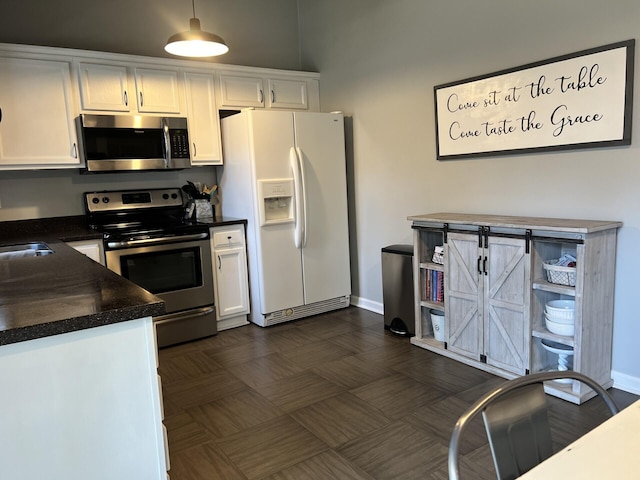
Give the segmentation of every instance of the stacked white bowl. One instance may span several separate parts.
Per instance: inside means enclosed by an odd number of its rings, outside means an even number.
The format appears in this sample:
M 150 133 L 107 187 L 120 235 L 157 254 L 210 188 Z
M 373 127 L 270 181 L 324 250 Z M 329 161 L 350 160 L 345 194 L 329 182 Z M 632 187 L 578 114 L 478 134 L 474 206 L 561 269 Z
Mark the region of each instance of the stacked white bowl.
M 568 336 L 574 336 L 574 314 L 575 300 L 554 300 L 546 303 L 545 306 L 545 320 L 546 328 L 551 332 L 559 335 Z

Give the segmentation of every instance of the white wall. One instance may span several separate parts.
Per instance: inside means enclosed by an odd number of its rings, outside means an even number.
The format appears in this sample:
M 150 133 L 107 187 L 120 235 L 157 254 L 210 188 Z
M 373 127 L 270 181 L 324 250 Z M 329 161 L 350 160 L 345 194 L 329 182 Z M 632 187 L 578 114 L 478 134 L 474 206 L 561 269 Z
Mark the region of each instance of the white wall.
M 634 111 L 633 141 L 631 146 L 447 161 L 436 161 L 433 86 L 632 38 L 640 33 L 640 3 L 636 0 L 578 0 L 519 2 L 463 0 L 449 1 L 423 0 L 298 0 L 302 68 L 321 72 L 321 98 L 323 111 L 340 110 L 353 117 L 353 157 L 349 166 L 352 186 L 350 190 L 354 292 L 366 306 L 381 305 L 380 248 L 393 243 L 412 243 L 409 215 L 443 211 L 615 220 L 625 222 L 618 235 L 613 366 L 616 386 L 640 393 L 640 352 L 636 346 L 640 333 L 635 287 L 640 266 L 640 189 L 636 186 L 640 177 L 638 99 Z M 640 92 L 640 74 L 636 74 L 635 91 Z

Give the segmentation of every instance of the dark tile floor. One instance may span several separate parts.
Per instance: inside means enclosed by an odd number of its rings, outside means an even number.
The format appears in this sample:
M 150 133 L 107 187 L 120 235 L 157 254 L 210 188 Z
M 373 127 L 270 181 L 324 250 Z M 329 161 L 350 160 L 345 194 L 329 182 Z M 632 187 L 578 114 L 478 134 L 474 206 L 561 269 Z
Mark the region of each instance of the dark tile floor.
M 265 329 L 252 325 L 222 332 L 216 336 L 160 350 L 160 371 L 163 383 L 165 423 L 168 430 L 172 480 L 213 479 L 325 480 L 334 479 L 447 479 L 446 463 L 450 433 L 459 415 L 485 392 L 500 383 L 502 379 L 410 345 L 409 340 L 384 332 L 382 316 L 354 307 L 342 310 Z M 606 409 L 597 399 L 578 406 L 550 397 L 553 423 L 559 422 L 553 437 L 559 446 L 576 438 L 606 418 Z M 470 428 L 461 449 L 461 473 L 476 480 L 496 478 L 481 422 Z M 618 390 L 611 390 L 622 408 L 638 398 Z

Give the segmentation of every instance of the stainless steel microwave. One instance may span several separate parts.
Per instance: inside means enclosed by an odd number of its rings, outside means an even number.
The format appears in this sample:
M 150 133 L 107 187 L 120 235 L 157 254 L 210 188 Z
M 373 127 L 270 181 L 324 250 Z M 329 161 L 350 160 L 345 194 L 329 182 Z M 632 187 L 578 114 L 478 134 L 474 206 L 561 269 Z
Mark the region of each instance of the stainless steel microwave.
M 190 167 L 190 158 L 187 119 L 180 117 L 169 117 L 81 114 L 78 120 L 81 142 L 81 151 L 84 158 L 86 172 L 102 172 L 156 170 L 177 170 Z

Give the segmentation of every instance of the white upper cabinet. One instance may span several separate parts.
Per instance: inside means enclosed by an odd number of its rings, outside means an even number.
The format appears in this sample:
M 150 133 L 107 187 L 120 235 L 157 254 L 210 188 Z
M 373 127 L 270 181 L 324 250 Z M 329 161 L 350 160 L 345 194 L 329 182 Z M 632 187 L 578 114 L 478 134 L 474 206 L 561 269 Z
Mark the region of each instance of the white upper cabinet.
M 221 107 L 264 107 L 265 103 L 263 80 L 260 78 L 240 76 L 224 75 L 220 75 L 220 83 Z
M 78 73 L 82 111 L 95 111 L 152 114 L 181 114 L 178 75 L 177 71 L 130 67 L 123 65 L 115 65 L 80 62 L 78 66 Z
M 269 93 L 267 97 L 267 106 L 271 108 L 296 109 L 309 109 L 308 102 L 307 85 L 305 81 L 278 79 L 268 79 Z
M 221 143 L 219 121 L 216 105 L 213 76 L 209 74 L 187 72 L 184 75 L 188 124 L 191 154 L 191 164 L 196 165 L 222 165 Z
M 238 110 L 249 107 L 256 108 L 320 111 L 319 90 L 319 74 L 315 73 L 205 63 L 188 60 L 179 60 L 60 48 L 0 43 L 0 170 L 82 168 L 76 119 L 80 113 L 187 117 L 192 165 L 223 165 L 219 110 Z
M 0 57 L 0 168 L 53 168 L 78 167 L 80 163 L 74 120 L 76 116 L 70 62 L 46 60 L 35 58 L 22 58 Z
M 78 67 L 80 92 L 82 109 L 90 111 L 104 111 L 127 112 L 131 111 L 130 100 L 130 93 L 128 87 L 128 79 L 126 67 L 122 66 L 104 65 L 87 63 L 80 63 Z
M 221 107 L 229 107 L 233 108 L 242 107 L 309 110 L 308 82 L 304 80 L 280 78 L 225 75 L 220 75 L 220 83 Z
M 135 68 L 135 80 L 137 92 L 137 100 L 138 110 L 142 113 L 166 113 L 177 114 L 181 113 L 179 97 L 178 82 L 178 73 L 174 71 L 139 68 Z

